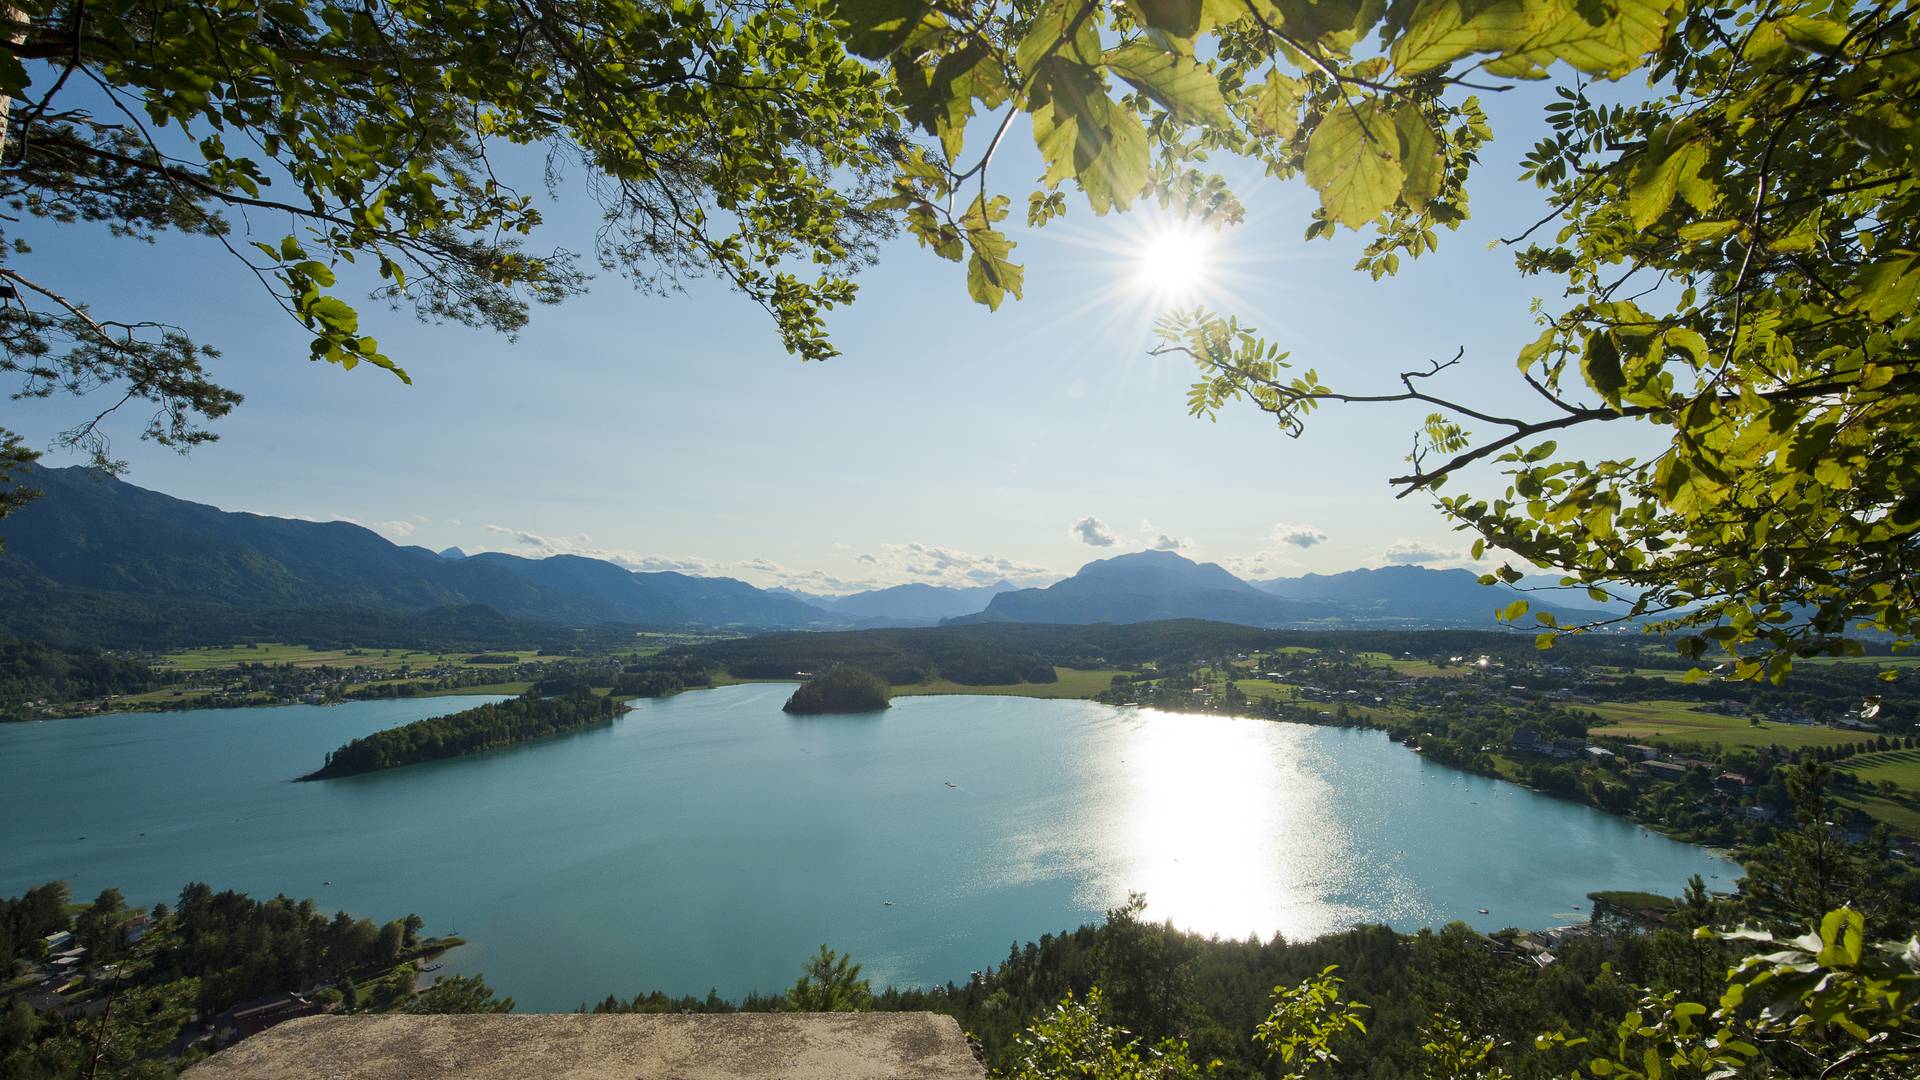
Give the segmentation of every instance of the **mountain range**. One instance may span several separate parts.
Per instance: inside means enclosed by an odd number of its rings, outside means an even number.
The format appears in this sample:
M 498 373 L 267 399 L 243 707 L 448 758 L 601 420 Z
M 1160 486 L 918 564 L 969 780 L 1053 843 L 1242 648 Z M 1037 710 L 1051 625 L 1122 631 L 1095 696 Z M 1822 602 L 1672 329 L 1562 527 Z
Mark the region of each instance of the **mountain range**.
M 1073 576 L 1042 589 L 1020 589 L 1004 581 L 967 588 L 914 583 L 837 597 L 761 588 L 731 578 L 634 571 L 610 562 L 565 554 L 543 558 L 398 545 L 355 523 L 308 521 L 225 511 L 141 488 L 92 470 L 34 468 L 23 478 L 45 495 L 0 522 L 0 632 L 50 640 L 115 646 L 187 644 L 262 634 L 302 635 L 302 627 L 322 623 L 360 633 L 377 624 L 502 627 L 504 621 L 566 628 L 598 625 L 755 631 L 926 625 L 945 622 L 1122 623 L 1171 618 L 1200 618 L 1260 627 L 1422 626 L 1487 627 L 1509 595 L 1479 586 L 1470 571 L 1396 567 L 1248 583 L 1213 563 L 1196 563 L 1172 552 L 1140 552 L 1089 563 Z
M 925 625 L 981 611 L 996 596 L 1019 587 L 1002 580 L 989 585 L 964 587 L 911 583 L 841 596 L 818 595 L 777 588 L 771 591 L 791 596 L 838 615 L 880 623 L 903 625 Z
M 1436 570 L 1410 565 L 1247 582 L 1214 563 L 1197 563 L 1170 551 L 1143 551 L 1088 563 L 1075 575 L 1047 587 L 1000 593 L 981 612 L 949 621 L 965 623 L 1001 621 L 1031 623 L 1074 624 L 1196 618 L 1267 628 L 1296 627 L 1500 628 L 1493 612 L 1513 600 L 1515 592 L 1482 586 L 1473 572 L 1461 569 Z M 1598 616 L 1598 611 L 1535 603 L 1536 610 L 1548 610 L 1570 623 Z

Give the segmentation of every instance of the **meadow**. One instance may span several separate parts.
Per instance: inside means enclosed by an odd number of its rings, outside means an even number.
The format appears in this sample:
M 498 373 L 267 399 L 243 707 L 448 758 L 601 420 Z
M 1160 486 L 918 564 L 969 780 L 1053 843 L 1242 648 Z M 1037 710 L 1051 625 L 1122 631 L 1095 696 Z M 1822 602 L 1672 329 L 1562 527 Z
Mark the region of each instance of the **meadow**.
M 465 663 L 475 652 L 440 653 L 401 649 L 314 649 L 308 646 L 282 643 L 257 643 L 197 648 L 166 654 L 154 662 L 157 669 L 188 672 L 227 669 L 250 663 L 308 668 L 327 666 L 344 668 L 361 667 L 390 667 L 406 664 L 417 666 L 445 663 Z M 537 650 L 486 650 L 486 654 L 513 658 L 503 664 L 554 658 L 541 656 Z
M 1757 724 L 1748 718 L 1701 711 L 1691 701 L 1655 700 L 1651 701 L 1598 703 L 1581 707 L 1596 714 L 1609 723 L 1590 728 L 1589 735 L 1651 742 L 1657 745 L 1673 743 L 1696 743 L 1735 747 L 1781 746 L 1791 749 L 1842 745 L 1858 742 L 1864 737 L 1861 733 L 1821 726 L 1785 724 L 1761 720 Z
M 1401 675 L 1420 678 L 1431 677 L 1461 677 L 1477 673 L 1480 669 L 1469 661 L 1478 657 L 1464 658 L 1462 663 L 1440 666 L 1430 661 L 1392 656 L 1385 652 L 1370 651 L 1357 654 L 1358 658 L 1376 666 L 1388 667 Z
M 1835 763 L 1835 768 L 1854 774 L 1862 780 L 1874 784 L 1890 782 L 1908 793 L 1920 795 L 1920 750 L 1902 749 L 1876 752 L 1845 758 Z
M 968 695 L 1018 696 L 1038 698 L 1088 698 L 1108 688 L 1114 676 L 1129 673 L 1115 669 L 1087 670 L 1055 667 L 1058 681 L 1051 683 L 1023 683 L 988 685 L 968 685 L 940 679 L 893 686 L 893 696 Z

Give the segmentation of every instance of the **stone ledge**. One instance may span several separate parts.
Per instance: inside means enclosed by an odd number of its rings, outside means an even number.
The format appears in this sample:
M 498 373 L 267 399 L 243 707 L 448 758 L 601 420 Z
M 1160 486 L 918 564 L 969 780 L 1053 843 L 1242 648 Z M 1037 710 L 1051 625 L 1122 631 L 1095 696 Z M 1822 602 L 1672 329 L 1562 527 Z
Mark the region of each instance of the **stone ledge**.
M 761 1080 L 982 1080 L 984 1073 L 953 1017 L 930 1013 L 767 1014 L 527 1014 L 316 1016 L 289 1021 L 223 1050 L 186 1071 L 183 1080 L 293 1080 L 413 1080 L 418 1077 L 457 1080 Z

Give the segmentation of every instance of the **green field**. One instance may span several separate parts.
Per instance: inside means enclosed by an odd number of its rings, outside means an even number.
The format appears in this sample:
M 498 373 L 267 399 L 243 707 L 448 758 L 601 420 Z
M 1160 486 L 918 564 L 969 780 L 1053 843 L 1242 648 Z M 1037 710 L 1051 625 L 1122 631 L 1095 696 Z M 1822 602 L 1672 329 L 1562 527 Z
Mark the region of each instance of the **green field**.
M 1277 701 L 1291 701 L 1297 696 L 1297 689 L 1294 685 L 1261 678 L 1263 679 L 1236 679 L 1236 685 L 1249 701 L 1258 701 L 1264 697 L 1271 696 Z
M 1876 784 L 1888 780 L 1905 791 L 1920 795 L 1920 750 L 1901 749 L 1857 755 L 1835 763 L 1835 768 L 1851 773 L 1865 781 Z
M 1851 795 L 1843 794 L 1836 797 L 1837 802 L 1863 811 L 1875 819 L 1886 823 L 1893 831 L 1909 836 L 1920 837 L 1920 809 L 1912 802 L 1896 800 L 1877 795 Z
M 1460 677 L 1473 674 L 1481 670 L 1472 664 L 1465 662 L 1442 667 L 1429 661 L 1395 657 L 1383 652 L 1372 651 L 1356 654 L 1359 658 L 1375 665 L 1388 667 L 1400 674 L 1416 678 L 1433 677 Z
M 211 692 L 207 687 L 177 687 L 161 689 L 132 695 L 120 695 L 109 699 L 112 709 L 140 708 L 165 704 L 199 697 Z M 270 699 L 265 692 L 255 692 L 242 699 L 263 704 L 269 703 Z
M 157 668 L 179 671 L 202 671 L 236 667 L 245 663 L 310 667 L 393 667 L 405 664 L 420 666 L 443 662 L 462 663 L 475 652 L 437 653 L 400 649 L 348 649 L 316 650 L 307 646 L 278 643 L 260 643 L 252 646 L 244 645 L 198 648 L 165 655 L 154 664 Z M 516 662 L 562 659 L 558 657 L 539 657 L 537 650 L 484 650 L 489 653 L 516 656 Z
M 1819 726 L 1779 724 L 1762 720 L 1757 726 L 1745 718 L 1696 710 L 1693 702 L 1657 700 L 1640 702 L 1604 703 L 1583 706 L 1611 723 L 1590 729 L 1589 735 L 1652 742 L 1657 745 L 1686 742 L 1741 747 L 1781 746 L 1788 748 L 1818 747 L 1855 743 L 1864 738 L 1861 733 Z
M 1058 681 L 1054 683 L 1025 683 L 973 686 L 951 682 L 944 679 L 894 686 L 893 696 L 961 695 L 1020 696 L 1040 698 L 1087 698 L 1108 688 L 1115 674 L 1131 674 L 1114 669 L 1086 670 L 1055 667 Z
M 1920 656 L 1910 655 L 1869 655 L 1848 657 L 1809 657 L 1796 659 L 1795 664 L 1820 665 L 1849 665 L 1891 668 L 1920 666 Z
M 1660 668 L 1634 668 L 1628 674 L 1648 679 L 1679 682 L 1684 682 L 1687 672 L 1683 670 Z

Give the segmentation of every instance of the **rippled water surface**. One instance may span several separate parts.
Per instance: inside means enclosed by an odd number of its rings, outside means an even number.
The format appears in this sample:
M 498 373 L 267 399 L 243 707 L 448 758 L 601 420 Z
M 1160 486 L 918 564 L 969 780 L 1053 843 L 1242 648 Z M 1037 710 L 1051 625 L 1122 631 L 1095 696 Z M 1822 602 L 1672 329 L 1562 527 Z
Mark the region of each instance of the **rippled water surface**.
M 324 783 L 290 783 L 351 737 L 487 700 L 451 698 L 101 717 L 0 726 L 0 895 L 62 877 L 83 897 L 115 884 L 137 903 L 171 898 L 190 879 L 261 894 L 286 892 L 383 920 L 416 910 L 435 933 L 456 930 L 474 944 L 451 955 L 447 971 L 480 971 L 525 1009 L 568 1009 L 610 993 L 774 990 L 792 982 L 803 959 L 823 942 L 853 953 L 876 983 L 944 983 L 1005 958 L 1008 944 L 1089 921 L 1136 890 L 1148 894 L 1151 915 L 1206 933 L 1308 936 L 1371 920 L 1406 929 L 1460 919 L 1486 929 L 1582 921 L 1586 892 L 1604 887 L 1676 892 L 1694 872 L 1727 889 L 1739 871 L 1721 858 L 1579 805 L 1432 764 L 1371 732 L 1115 709 L 1091 703 L 1002 697 L 904 698 L 882 715 L 796 719 L 779 712 L 790 686 L 744 685 L 642 703 L 611 727 L 486 755 Z

